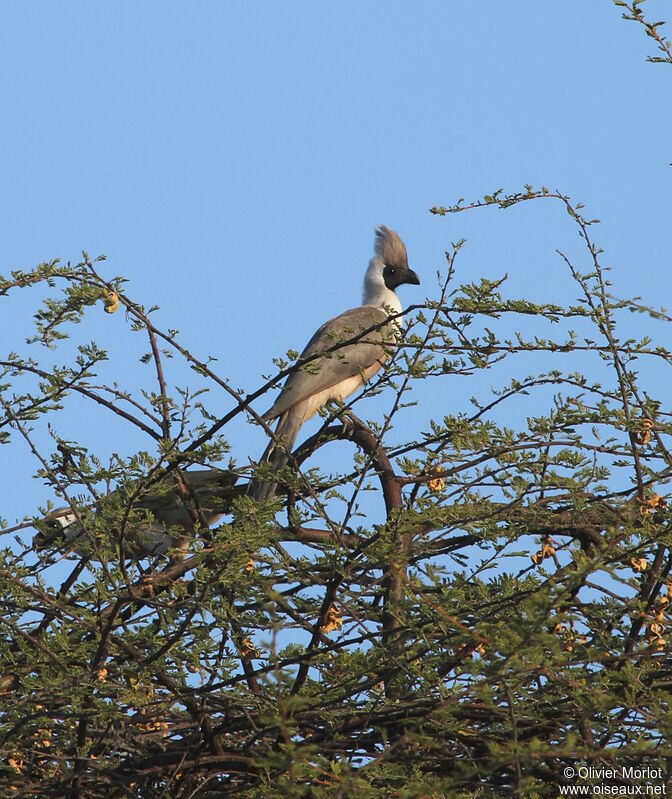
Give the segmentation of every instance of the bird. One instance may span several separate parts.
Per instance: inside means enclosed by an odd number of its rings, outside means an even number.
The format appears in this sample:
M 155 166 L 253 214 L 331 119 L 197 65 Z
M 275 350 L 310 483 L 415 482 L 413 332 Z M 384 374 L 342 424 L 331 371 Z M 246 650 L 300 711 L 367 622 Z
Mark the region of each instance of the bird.
M 133 509 L 146 511 L 147 519 L 131 529 L 127 549 L 130 556 L 135 559 L 150 556 L 163 555 L 182 541 L 188 541 L 199 527 L 210 527 L 218 521 L 225 512 L 238 476 L 230 471 L 215 469 L 197 469 L 189 471 L 181 470 L 179 478 L 173 472 L 167 475 L 147 493 L 140 493 L 133 501 Z M 73 551 L 77 554 L 78 543 L 83 540 L 83 533 L 76 515 L 70 506 L 57 508 L 40 520 L 39 531 L 33 539 L 35 550 L 42 550 L 61 540 L 73 545 Z M 137 483 L 133 482 L 120 493 L 120 489 L 115 489 L 105 500 L 124 503 L 137 491 Z M 103 511 L 105 499 L 92 506 L 96 514 Z
M 397 232 L 382 224 L 375 230 L 374 253 L 365 272 L 362 305 L 348 310 L 324 323 L 314 334 L 302 352 L 300 359 L 312 359 L 289 375 L 272 407 L 260 417 L 267 423 L 278 420 L 274 436 L 261 457 L 260 463 L 270 463 L 273 477 L 287 464 L 302 425 L 328 402 L 341 402 L 377 373 L 388 357 L 390 346 L 396 342 L 401 332 L 402 306 L 396 291 L 403 284 L 420 285 L 420 280 L 416 272 L 409 268 L 405 244 Z M 250 495 L 258 501 L 270 499 L 275 495 L 278 480 L 255 478 L 250 483 Z

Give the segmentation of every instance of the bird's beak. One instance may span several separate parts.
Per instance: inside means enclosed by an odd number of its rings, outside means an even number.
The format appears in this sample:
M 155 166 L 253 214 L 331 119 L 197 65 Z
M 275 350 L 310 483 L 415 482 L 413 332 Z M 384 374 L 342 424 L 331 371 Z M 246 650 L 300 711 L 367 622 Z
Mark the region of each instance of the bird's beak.
M 408 268 L 407 276 L 403 282 L 409 284 L 416 285 L 420 285 L 420 280 L 417 274 L 412 270 Z

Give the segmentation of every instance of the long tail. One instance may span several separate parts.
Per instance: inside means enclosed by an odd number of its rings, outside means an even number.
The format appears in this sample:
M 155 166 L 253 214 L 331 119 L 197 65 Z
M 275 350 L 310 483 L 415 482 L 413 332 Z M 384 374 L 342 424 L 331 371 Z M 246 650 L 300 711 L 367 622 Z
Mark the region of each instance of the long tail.
M 280 416 L 275 432 L 276 438 L 270 442 L 260 459 L 260 463 L 267 462 L 273 467 L 273 473 L 277 474 L 287 463 L 300 429 L 303 423 L 304 412 L 300 402 L 298 406 L 293 407 Z M 274 480 L 259 480 L 255 479 L 251 482 L 249 493 L 253 498 L 259 501 L 272 498 L 275 494 L 278 482 Z

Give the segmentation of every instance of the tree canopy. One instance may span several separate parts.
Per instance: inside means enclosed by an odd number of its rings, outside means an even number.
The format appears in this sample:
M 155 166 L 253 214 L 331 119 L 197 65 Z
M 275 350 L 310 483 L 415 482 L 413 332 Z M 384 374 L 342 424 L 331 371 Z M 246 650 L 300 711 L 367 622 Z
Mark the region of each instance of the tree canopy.
M 325 413 L 319 429 L 294 450 L 276 498 L 257 503 L 246 494 L 259 452 L 233 452 L 227 430 L 241 418 L 273 435 L 254 408 L 293 370 L 309 366 L 290 352 L 263 386 L 246 393 L 221 376 L 215 361 L 187 350 L 176 330 L 163 329 L 122 278 L 107 276 L 103 258 L 84 257 L 76 264 L 54 261 L 0 278 L 1 300 L 36 303 L 26 352 L 0 355 L 0 444 L 29 447 L 37 476 L 53 490 L 54 505 L 31 511 L 20 523 L 4 521 L 5 545 L 0 554 L 2 690 L 0 783 L 7 797 L 415 797 L 556 796 L 573 768 L 615 769 L 613 786 L 642 784 L 630 769 L 648 769 L 665 786 L 672 766 L 670 623 L 672 540 L 669 523 L 672 418 L 666 376 L 672 357 L 661 336 L 623 334 L 632 315 L 661 332 L 672 319 L 665 311 L 617 294 L 585 208 L 558 189 L 526 187 L 431 209 L 438 216 L 548 203 L 569 218 L 584 247 L 580 259 L 559 252 L 572 302 L 540 301 L 509 295 L 506 278 L 465 280 L 460 274 L 461 241 L 449 245 L 435 290 L 404 313 L 404 335 L 388 364 L 350 403 Z M 87 340 L 88 325 L 104 311 L 147 342 L 142 382 L 129 364 L 103 380 L 109 350 Z M 129 434 L 139 446 L 104 459 L 78 436 L 69 408 Z M 470 412 L 426 414 L 423 398 L 447 396 L 476 384 Z M 644 26 L 669 64 L 671 46 L 637 3 L 620 3 L 628 17 Z M 194 384 L 177 386 L 171 378 L 177 363 L 189 366 Z M 226 414 L 215 413 L 214 395 L 230 402 Z M 157 529 L 170 544 L 153 551 Z

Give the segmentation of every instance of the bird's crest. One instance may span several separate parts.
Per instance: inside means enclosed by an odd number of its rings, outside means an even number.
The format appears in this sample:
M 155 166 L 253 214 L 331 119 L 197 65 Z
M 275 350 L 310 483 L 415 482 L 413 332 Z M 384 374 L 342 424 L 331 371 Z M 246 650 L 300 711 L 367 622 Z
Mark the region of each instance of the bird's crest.
M 380 225 L 376 230 L 375 239 L 375 253 L 382 258 L 385 263 L 408 267 L 408 262 L 406 248 L 404 243 L 398 233 L 384 225 Z

